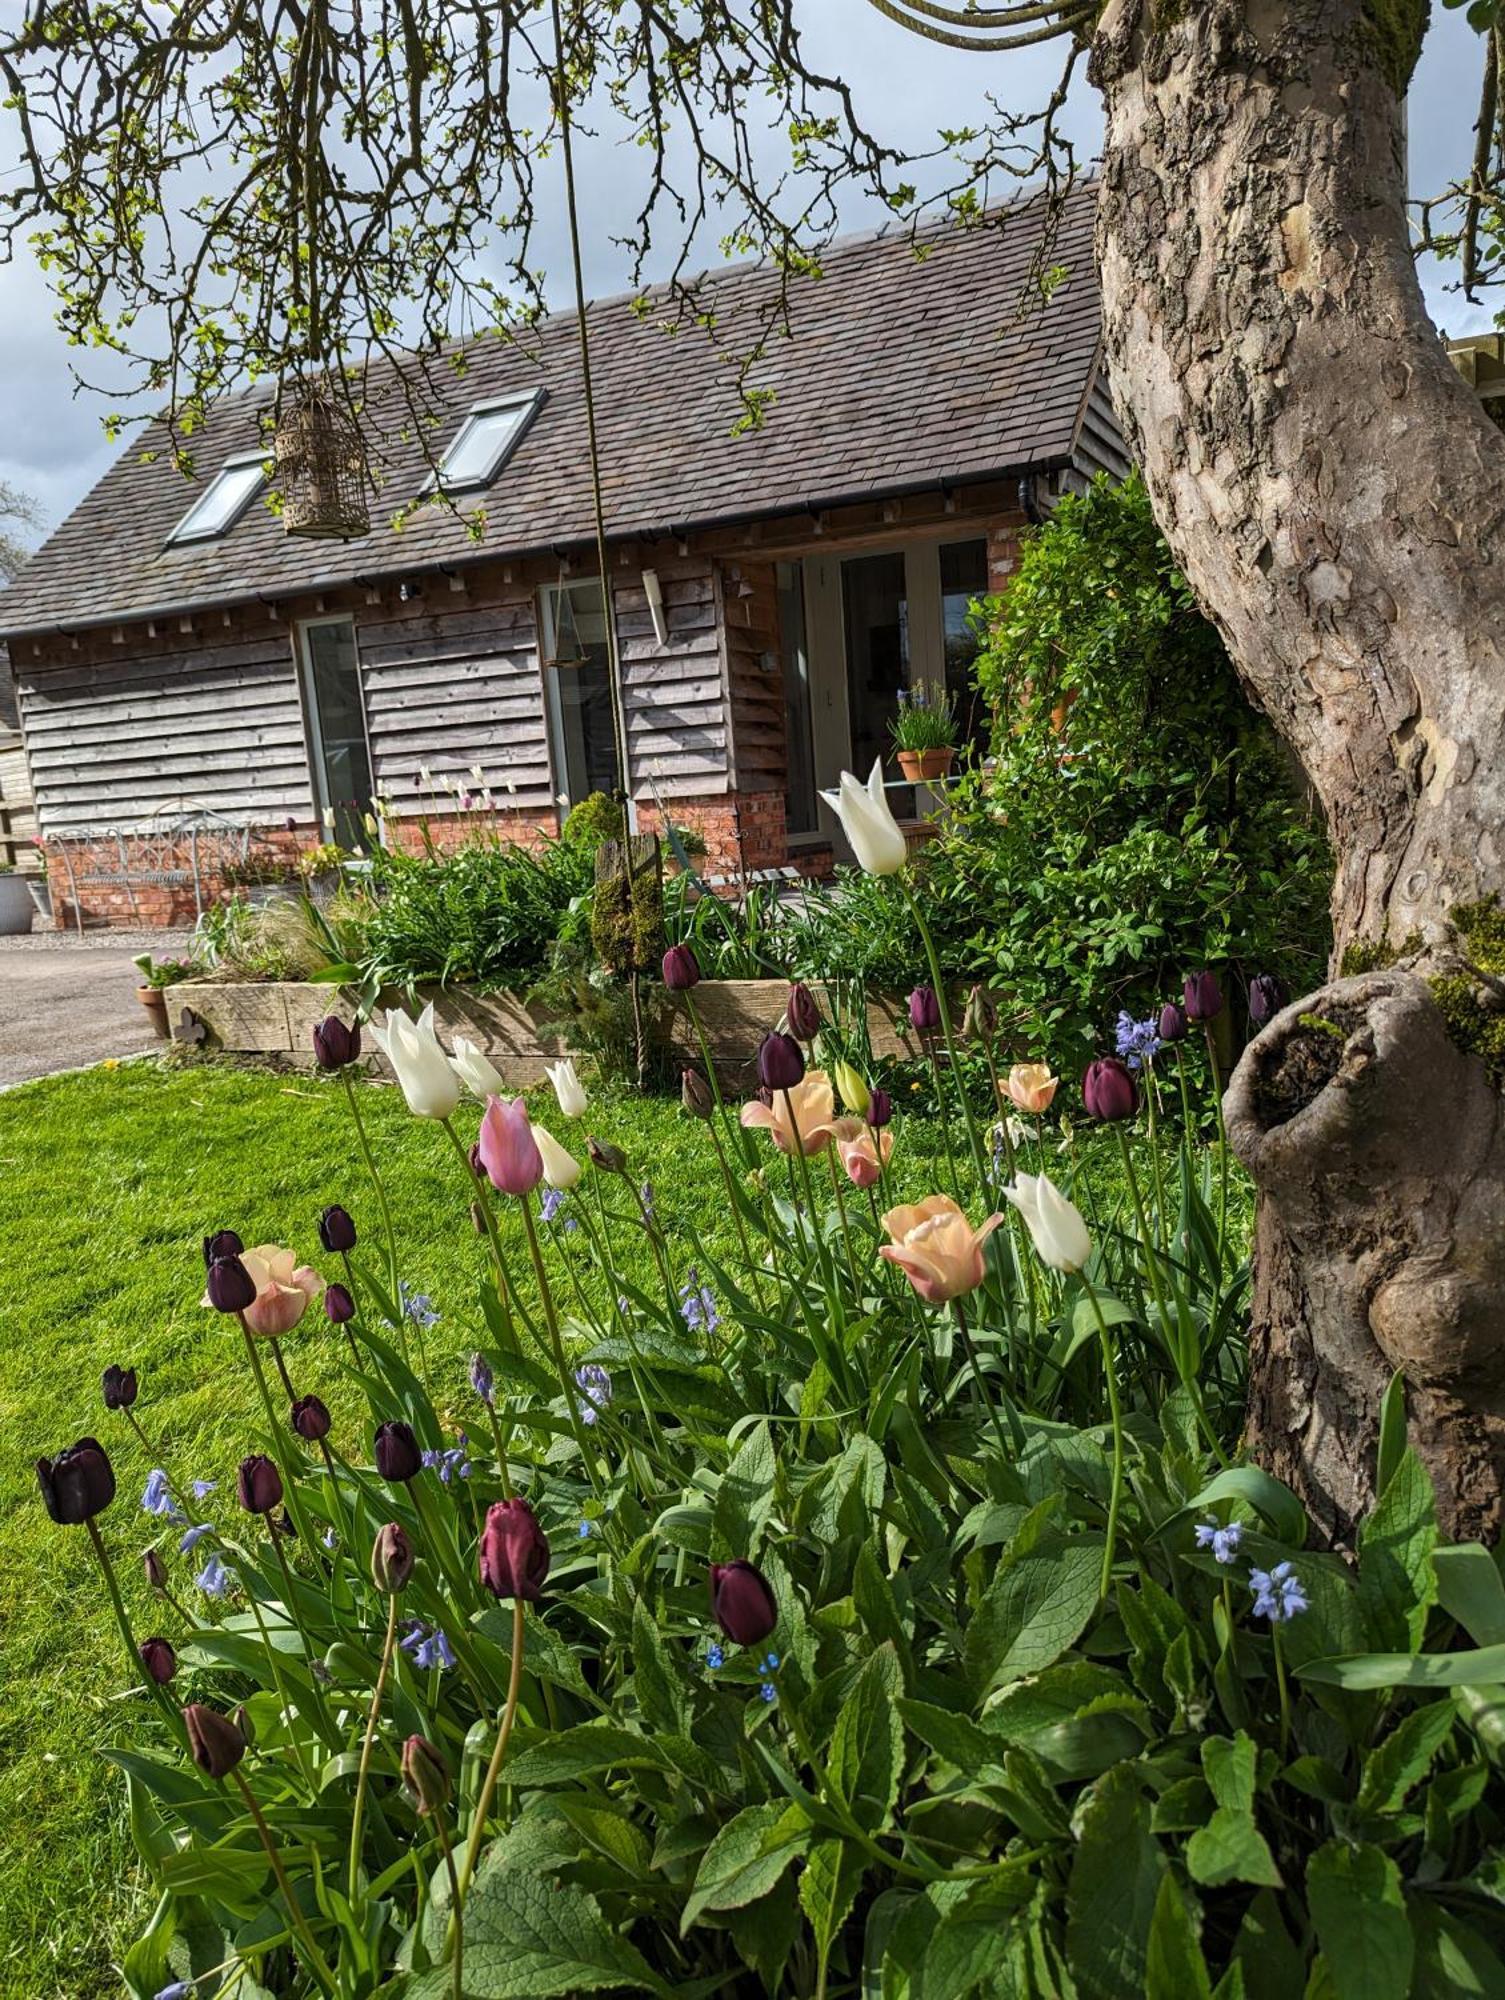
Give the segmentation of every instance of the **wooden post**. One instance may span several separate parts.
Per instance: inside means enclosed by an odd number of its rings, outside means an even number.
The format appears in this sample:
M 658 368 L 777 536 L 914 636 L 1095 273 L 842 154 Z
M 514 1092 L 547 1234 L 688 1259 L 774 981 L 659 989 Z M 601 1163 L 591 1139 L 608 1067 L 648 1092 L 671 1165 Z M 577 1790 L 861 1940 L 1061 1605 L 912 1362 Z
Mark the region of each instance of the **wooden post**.
M 628 976 L 633 1016 L 635 1067 L 640 1090 L 647 1080 L 647 1048 L 638 978 L 659 965 L 665 946 L 661 847 L 657 835 L 631 835 L 624 841 L 603 841 L 596 854 L 591 935 L 599 960 L 608 970 Z

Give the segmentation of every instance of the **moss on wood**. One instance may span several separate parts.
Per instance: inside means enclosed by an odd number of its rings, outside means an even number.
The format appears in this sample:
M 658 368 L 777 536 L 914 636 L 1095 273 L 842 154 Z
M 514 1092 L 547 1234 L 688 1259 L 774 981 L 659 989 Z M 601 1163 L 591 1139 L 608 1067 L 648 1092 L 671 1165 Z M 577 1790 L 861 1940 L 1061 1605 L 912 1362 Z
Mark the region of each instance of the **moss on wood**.
M 1505 1088 L 1505 1012 L 1497 1001 L 1492 1006 L 1480 1000 L 1480 982 L 1465 970 L 1432 976 L 1428 985 L 1455 1044 L 1483 1059 L 1497 1087 Z M 1481 971 L 1505 979 L 1505 911 L 1495 898 L 1458 908 L 1451 912 L 1451 922 L 1458 939 L 1461 954 Z

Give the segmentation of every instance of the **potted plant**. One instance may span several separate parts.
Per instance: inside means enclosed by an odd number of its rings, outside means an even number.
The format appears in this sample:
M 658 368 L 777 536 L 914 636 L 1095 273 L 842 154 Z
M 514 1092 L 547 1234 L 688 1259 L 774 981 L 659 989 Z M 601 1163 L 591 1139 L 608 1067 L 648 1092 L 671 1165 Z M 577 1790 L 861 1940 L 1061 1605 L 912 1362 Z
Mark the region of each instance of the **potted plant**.
M 11 864 L 0 864 L 0 934 L 22 934 L 30 931 L 34 912 L 32 897 L 25 878 L 16 872 Z
M 909 782 L 929 781 L 948 775 L 954 756 L 954 722 L 952 698 L 943 684 L 920 681 L 907 688 L 899 688 L 897 712 L 890 726 L 901 771 Z
M 191 959 L 171 959 L 155 960 L 149 951 L 135 957 L 132 961 L 141 976 L 137 991 L 138 1001 L 146 1011 L 157 1038 L 170 1039 L 170 1027 L 167 1008 L 167 989 L 181 981 L 194 977 L 199 969 Z
M 297 862 L 275 856 L 249 856 L 241 861 L 228 863 L 221 869 L 221 878 L 226 891 L 239 894 L 250 907 L 262 907 L 271 902 L 283 899 L 297 900 L 304 892 L 304 882 Z

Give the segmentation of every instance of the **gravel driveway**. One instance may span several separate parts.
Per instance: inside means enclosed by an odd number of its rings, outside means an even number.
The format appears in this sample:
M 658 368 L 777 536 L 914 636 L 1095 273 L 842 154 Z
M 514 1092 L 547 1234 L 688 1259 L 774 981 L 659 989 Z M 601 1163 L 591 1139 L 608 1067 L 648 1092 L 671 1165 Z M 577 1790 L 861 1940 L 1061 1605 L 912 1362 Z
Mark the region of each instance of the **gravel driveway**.
M 161 1047 L 135 994 L 138 978 L 131 958 L 145 948 L 166 957 L 184 949 L 188 934 L 156 930 L 142 933 L 119 931 L 64 935 L 49 933 L 0 938 L 0 1089 L 50 1073 Z

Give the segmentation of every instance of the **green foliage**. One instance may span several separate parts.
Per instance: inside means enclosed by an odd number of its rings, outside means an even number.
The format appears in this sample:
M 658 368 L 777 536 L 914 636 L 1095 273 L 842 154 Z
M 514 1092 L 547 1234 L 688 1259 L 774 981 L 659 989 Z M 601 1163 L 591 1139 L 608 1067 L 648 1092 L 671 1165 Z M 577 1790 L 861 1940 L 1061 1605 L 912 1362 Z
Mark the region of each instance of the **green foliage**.
M 593 853 L 603 842 L 624 839 L 626 831 L 625 811 L 620 801 L 600 792 L 594 792 L 569 809 L 559 836 L 567 846 L 585 849 Z
M 944 683 L 928 683 L 922 680 L 899 690 L 897 711 L 890 726 L 895 750 L 921 752 L 932 749 L 953 747 L 956 737 L 952 700 Z
M 598 869 L 591 904 L 591 939 L 599 963 L 605 971 L 616 974 L 657 972 L 666 946 L 661 852 L 656 839 L 639 839 L 614 845 L 609 851 L 615 862 L 609 870 Z
M 1494 990 L 1466 971 L 1434 975 L 1429 985 L 1455 1044 L 1483 1059 L 1497 1083 L 1505 1083 L 1505 1013 Z M 1494 898 L 1481 903 L 1455 908 L 1449 916 L 1462 955 L 1482 973 L 1505 979 L 1505 912 Z

